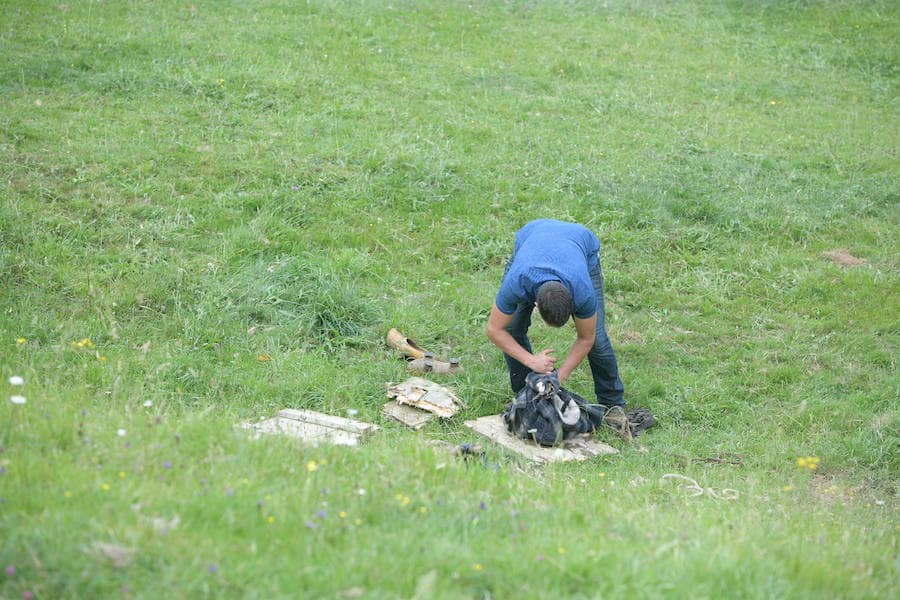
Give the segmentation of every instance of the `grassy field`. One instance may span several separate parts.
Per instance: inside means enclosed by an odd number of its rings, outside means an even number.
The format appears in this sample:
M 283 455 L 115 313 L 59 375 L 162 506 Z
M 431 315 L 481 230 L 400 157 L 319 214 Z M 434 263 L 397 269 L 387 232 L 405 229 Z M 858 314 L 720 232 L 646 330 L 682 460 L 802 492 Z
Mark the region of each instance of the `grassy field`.
M 898 328 L 900 7 L 894 2 L 832 1 L 292 1 L 0 1 L 0 567 L 0 598 L 890 598 L 898 585 Z M 476 442 L 463 420 L 500 411 L 510 398 L 504 361 L 483 332 L 516 228 L 539 216 L 579 221 L 603 240 L 608 323 L 631 405 L 649 407 L 660 422 L 633 446 L 601 431 L 621 455 L 538 468 L 493 446 L 481 460 L 462 461 L 428 442 Z M 466 372 L 440 381 L 454 387 L 469 407 L 452 420 L 414 432 L 381 417 L 386 383 L 406 378 L 405 364 L 383 341 L 391 326 L 446 356 L 461 356 Z M 288 407 L 313 409 L 378 423 L 383 429 L 362 447 L 309 449 L 279 437 L 252 441 L 234 425 Z M 535 346 L 568 349 L 575 332 L 534 323 Z M 588 396 L 592 381 L 584 363 L 568 386 Z M 846 267 L 823 254 L 837 249 L 861 260 Z M 694 495 L 667 473 L 693 478 L 705 491 Z

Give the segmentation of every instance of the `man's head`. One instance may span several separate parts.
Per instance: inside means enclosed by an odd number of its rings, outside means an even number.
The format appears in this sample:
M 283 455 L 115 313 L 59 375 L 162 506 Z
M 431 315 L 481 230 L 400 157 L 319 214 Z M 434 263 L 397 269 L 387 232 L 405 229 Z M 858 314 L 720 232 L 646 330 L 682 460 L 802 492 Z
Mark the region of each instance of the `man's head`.
M 574 306 L 572 296 L 566 287 L 560 281 L 549 281 L 542 284 L 538 290 L 536 300 L 537 307 L 542 317 L 547 324 L 553 327 L 561 327 L 567 323 L 573 311 Z

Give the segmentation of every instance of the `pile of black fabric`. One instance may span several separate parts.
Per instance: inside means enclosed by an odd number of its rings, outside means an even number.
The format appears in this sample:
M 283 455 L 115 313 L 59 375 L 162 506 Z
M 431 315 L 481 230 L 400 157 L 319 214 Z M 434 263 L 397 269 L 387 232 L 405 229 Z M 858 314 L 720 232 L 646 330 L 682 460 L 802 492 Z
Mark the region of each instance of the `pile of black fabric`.
M 502 414 L 508 430 L 518 437 L 531 440 L 542 446 L 554 446 L 581 433 L 589 433 L 604 425 L 609 425 L 624 437 L 634 437 L 655 424 L 655 420 L 649 410 L 640 408 L 630 411 L 624 415 L 627 420 L 617 423 L 607 418 L 610 408 L 604 405 L 588 403 L 584 398 L 561 387 L 556 371 L 549 374 L 530 373 L 526 378 L 526 384 Z

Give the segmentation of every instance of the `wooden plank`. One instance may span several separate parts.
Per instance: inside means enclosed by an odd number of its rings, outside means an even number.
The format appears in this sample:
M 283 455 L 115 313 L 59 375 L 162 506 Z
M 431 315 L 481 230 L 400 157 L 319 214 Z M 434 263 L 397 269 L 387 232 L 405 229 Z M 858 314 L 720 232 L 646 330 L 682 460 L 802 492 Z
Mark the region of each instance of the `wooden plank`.
M 383 405 L 383 412 L 388 416 L 415 430 L 419 430 L 427 423 L 433 419 L 434 415 L 411 406 L 398 404 L 396 401 L 389 401 Z
M 291 409 L 282 409 L 276 414 L 282 418 L 317 425 L 361 435 L 376 431 L 380 428 L 376 425 L 367 423 L 347 418 L 334 416 L 309 410 Z
M 535 443 L 518 438 L 508 431 L 501 415 L 492 415 L 464 422 L 464 424 L 493 442 L 538 463 L 577 461 L 581 461 L 601 455 L 610 454 L 618 454 L 618 450 L 604 443 L 587 436 L 581 436 L 565 441 L 560 447 L 542 447 Z

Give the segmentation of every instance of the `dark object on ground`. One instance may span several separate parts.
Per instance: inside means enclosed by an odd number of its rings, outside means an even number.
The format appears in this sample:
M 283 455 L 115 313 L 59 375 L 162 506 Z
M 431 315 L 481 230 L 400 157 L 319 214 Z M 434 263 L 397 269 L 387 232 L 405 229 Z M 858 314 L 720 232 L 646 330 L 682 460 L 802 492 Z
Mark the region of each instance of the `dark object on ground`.
M 484 454 L 481 444 L 465 443 L 459 445 L 458 450 L 459 454 L 464 455 L 479 455 Z
M 602 425 L 609 409 L 603 405 L 586 403 L 585 399 L 561 387 L 555 372 L 550 374 L 528 373 L 525 386 L 503 413 L 503 418 L 509 431 L 523 439 L 532 440 L 542 446 L 555 446 L 582 433 L 589 433 Z M 628 423 L 623 418 L 624 428 L 628 430 Z
M 486 455 L 480 444 L 466 443 L 458 445 L 457 452 L 463 459 L 466 463 L 471 458 L 476 459 L 480 459 L 482 465 L 486 465 Z
M 550 374 L 530 373 L 526 378 L 526 384 L 502 415 L 509 431 L 523 439 L 532 440 L 542 446 L 555 446 L 582 433 L 590 433 L 602 426 L 610 428 L 624 439 L 630 440 L 655 424 L 656 420 L 647 408 L 636 408 L 626 413 L 620 406 L 607 407 L 601 404 L 591 404 L 579 395 L 562 388 L 555 371 Z
M 626 412 L 626 417 L 629 423 L 631 435 L 635 437 L 656 424 L 655 418 L 649 410 L 645 408 L 636 408 Z

